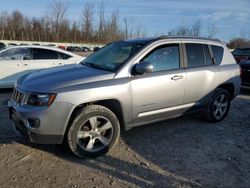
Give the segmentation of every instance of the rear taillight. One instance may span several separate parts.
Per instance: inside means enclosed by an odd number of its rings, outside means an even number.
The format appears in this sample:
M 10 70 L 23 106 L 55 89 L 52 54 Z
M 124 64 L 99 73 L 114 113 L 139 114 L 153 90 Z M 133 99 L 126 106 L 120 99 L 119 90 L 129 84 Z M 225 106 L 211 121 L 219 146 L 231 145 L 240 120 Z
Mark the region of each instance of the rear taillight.
M 241 66 L 240 68 L 240 78 L 242 78 L 242 76 L 243 72 Z

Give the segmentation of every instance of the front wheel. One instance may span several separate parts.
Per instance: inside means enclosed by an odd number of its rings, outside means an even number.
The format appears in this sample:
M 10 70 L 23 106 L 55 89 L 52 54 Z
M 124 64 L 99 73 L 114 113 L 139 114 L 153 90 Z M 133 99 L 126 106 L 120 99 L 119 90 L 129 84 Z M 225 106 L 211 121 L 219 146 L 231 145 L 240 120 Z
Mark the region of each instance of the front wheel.
M 206 116 L 205 116 L 207 120 L 213 122 L 217 122 L 221 121 L 227 116 L 230 106 L 231 101 L 229 93 L 224 89 L 220 88 L 218 90 L 217 88 L 214 94 L 211 98 L 206 111 Z
M 83 108 L 83 110 L 77 115 L 68 131 L 67 135 L 67 139 L 69 147 L 74 154 L 81 158 L 86 157 L 96 157 L 111 151 L 114 146 L 117 142 L 119 138 L 120 132 L 120 127 L 119 122 L 117 118 L 113 112 L 107 108 L 99 105 L 91 105 Z

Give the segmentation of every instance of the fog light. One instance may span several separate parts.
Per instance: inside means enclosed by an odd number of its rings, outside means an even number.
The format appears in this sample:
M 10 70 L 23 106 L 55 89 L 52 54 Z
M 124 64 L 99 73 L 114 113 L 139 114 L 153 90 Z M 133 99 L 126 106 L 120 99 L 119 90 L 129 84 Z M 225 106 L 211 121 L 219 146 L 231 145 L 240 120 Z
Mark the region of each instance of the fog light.
M 39 128 L 40 124 L 40 120 L 38 119 L 28 119 L 27 121 L 29 126 L 32 128 Z

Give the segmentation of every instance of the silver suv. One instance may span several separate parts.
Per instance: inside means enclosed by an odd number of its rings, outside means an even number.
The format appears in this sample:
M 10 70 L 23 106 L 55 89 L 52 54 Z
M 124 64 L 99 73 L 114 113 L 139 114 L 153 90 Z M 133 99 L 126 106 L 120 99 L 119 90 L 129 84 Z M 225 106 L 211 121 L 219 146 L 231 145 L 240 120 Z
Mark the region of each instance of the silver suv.
M 201 38 L 173 37 L 159 37 L 161 38 L 138 39 L 119 41 L 110 44 L 93 54 L 77 65 L 63 66 L 29 74 L 19 79 L 16 84 L 9 106 L 10 117 L 14 122 L 14 128 L 28 137 L 31 142 L 46 144 L 59 144 L 65 141 L 74 154 L 80 157 L 90 156 L 95 157 L 110 151 L 117 142 L 122 128 L 126 130 L 141 125 L 164 120 L 193 112 L 203 113 L 205 118 L 212 122 L 217 122 L 222 120 L 227 116 L 231 101 L 240 91 L 240 69 L 225 45 L 218 41 Z

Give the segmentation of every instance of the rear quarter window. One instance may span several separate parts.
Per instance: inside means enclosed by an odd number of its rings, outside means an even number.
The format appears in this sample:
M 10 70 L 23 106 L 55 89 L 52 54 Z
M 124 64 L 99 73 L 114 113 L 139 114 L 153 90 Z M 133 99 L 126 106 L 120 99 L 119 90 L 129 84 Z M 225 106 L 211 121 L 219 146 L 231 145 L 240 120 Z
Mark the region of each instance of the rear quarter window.
M 221 64 L 221 63 L 223 56 L 224 51 L 223 47 L 219 46 L 211 45 L 211 46 L 215 60 L 216 65 L 217 64 Z
M 73 57 L 69 55 L 64 53 L 58 52 L 59 58 L 60 59 L 64 59 L 65 60 L 70 58 Z

